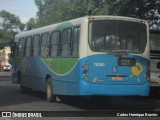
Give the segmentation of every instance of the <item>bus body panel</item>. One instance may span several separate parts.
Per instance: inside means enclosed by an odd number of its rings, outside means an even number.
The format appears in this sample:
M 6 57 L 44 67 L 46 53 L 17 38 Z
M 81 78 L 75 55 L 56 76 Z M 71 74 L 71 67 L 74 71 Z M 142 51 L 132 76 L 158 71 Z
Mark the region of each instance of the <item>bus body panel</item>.
M 137 63 L 141 63 L 135 66 L 137 67 L 137 70 L 139 70 L 139 75 L 136 74 L 137 71 L 132 71 L 132 67 L 128 66 L 129 67 L 118 66 L 117 63 L 117 59 L 112 59 L 112 57 L 116 57 L 114 55 L 100 54 L 99 55 L 95 55 L 89 56 L 83 59 L 82 60 L 82 67 L 83 65 L 83 64 L 87 64 L 87 67 L 88 73 L 86 74 L 87 78 L 85 78 L 81 77 L 82 80 L 80 80 L 80 91 L 79 95 L 115 95 L 119 96 L 119 95 L 123 96 L 130 95 L 134 96 L 135 95 L 144 96 L 148 96 L 149 95 L 150 87 L 149 89 L 150 84 L 149 79 L 146 74 L 147 71 L 145 67 L 149 65 L 149 60 L 146 59 L 138 56 L 132 55 L 127 55 L 127 59 L 129 57 L 135 57 L 137 61 Z M 118 69 L 118 71 L 114 72 L 113 67 L 115 67 L 115 65 Z M 141 66 L 138 65 L 143 64 L 142 65 L 143 68 L 140 68 Z M 81 73 L 81 76 L 84 76 L 84 74 L 82 75 Z M 122 56 L 125 57 L 126 55 Z M 144 69 L 142 70 L 139 69 Z
M 22 66 L 18 68 L 17 66 L 17 70 L 20 71 L 21 71 L 22 81 L 22 86 L 24 86 L 30 88 L 31 88 L 36 91 L 41 91 L 45 92 L 45 85 L 46 75 L 50 75 L 52 79 L 53 87 L 54 94 L 67 95 L 77 95 L 78 93 L 78 88 L 79 70 L 79 63 L 77 62 L 70 72 L 66 74 L 62 75 L 60 75 L 56 73 L 50 68 L 47 65 L 43 59 L 36 58 L 24 58 L 24 60 L 22 60 Z M 73 75 L 74 73 L 74 77 Z
M 146 71 L 147 73 L 146 67 L 149 66 L 149 60 L 148 60 L 144 58 L 133 55 L 123 55 L 120 57 L 115 55 L 101 54 L 99 55 L 93 55 L 88 57 L 88 62 L 89 70 L 88 68 L 89 74 L 89 78 L 91 83 L 107 84 L 120 85 L 124 84 L 128 85 L 133 84 L 139 85 L 140 84 L 144 84 L 147 79 Z M 135 66 L 122 66 L 118 65 L 118 60 L 121 59 L 127 60 L 122 62 L 130 62 L 129 60 L 135 60 L 136 64 Z M 127 64 L 129 63 L 125 63 L 123 64 Z
M 91 72 L 92 75 L 88 74 L 89 78 L 88 77 L 89 81 L 83 79 L 83 70 L 82 66 L 89 60 L 86 58 L 82 58 L 74 68 L 69 74 L 63 76 L 59 76 L 53 73 L 53 71 L 50 71 L 42 59 L 36 59 L 38 60 L 33 59 L 29 60 L 30 59 L 25 60 L 23 60 L 27 62 L 22 64 L 24 64 L 24 68 L 19 68 L 23 70 L 19 71 L 25 70 L 25 76 L 22 71 L 23 76 L 22 81 L 23 79 L 22 86 L 23 85 L 34 90 L 43 91 L 45 92 L 45 76 L 46 74 L 50 74 L 53 79 L 52 80 L 53 86 L 53 90 L 54 94 L 63 95 L 111 95 L 137 95 L 146 96 L 145 91 L 149 91 L 149 87 L 146 86 L 149 85 L 149 81 L 142 84 L 140 84 L 142 82 L 138 81 L 137 75 L 134 79 L 131 79 L 139 83 L 139 85 L 135 84 L 131 85 L 129 81 L 128 83 L 120 81 L 112 81 L 108 79 L 110 83 L 105 82 L 101 79 L 97 79 L 97 81 L 95 81 L 91 78 L 93 75 L 97 77 L 96 74 L 92 74 L 93 71 L 88 70 L 89 74 Z M 32 68 L 29 64 L 25 64 L 27 63 L 28 60 L 28 63 L 34 63 L 34 65 L 32 65 Z M 101 69 L 101 72 L 104 71 L 108 72 L 107 71 L 107 67 L 106 70 Z M 37 73 L 39 77 L 35 77 Z M 25 67 L 25 65 L 29 66 L 31 67 Z M 42 67 L 37 67 L 35 66 L 40 66 Z M 104 78 L 103 74 L 103 72 L 102 75 Z M 44 71 L 46 72 L 41 72 Z
M 112 96 L 149 96 L 149 94 L 150 88 L 147 86 L 150 86 L 150 83 L 148 82 L 144 83 L 146 84 L 140 85 L 111 85 L 101 84 L 103 85 L 95 84 L 90 84 L 87 82 L 83 81 L 81 84 L 80 93 L 80 95 L 101 95 L 105 96 L 103 95 Z

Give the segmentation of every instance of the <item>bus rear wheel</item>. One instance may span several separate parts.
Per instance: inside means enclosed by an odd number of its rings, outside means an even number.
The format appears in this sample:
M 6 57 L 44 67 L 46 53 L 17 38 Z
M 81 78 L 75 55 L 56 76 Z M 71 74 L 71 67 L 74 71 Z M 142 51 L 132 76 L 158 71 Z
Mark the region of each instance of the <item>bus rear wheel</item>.
M 53 90 L 51 78 L 48 78 L 46 84 L 46 100 L 49 102 L 55 102 L 56 101 L 56 97 L 57 96 L 53 95 Z

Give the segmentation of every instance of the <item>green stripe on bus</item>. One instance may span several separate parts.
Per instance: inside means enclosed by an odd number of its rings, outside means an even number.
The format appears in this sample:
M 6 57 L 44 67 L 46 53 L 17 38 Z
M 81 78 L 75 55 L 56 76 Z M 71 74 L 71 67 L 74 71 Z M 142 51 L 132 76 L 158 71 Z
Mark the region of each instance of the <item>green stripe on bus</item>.
M 56 30 L 68 28 L 73 27 L 73 24 L 69 22 L 63 22 L 63 23 L 57 26 L 56 29 Z
M 79 58 L 52 58 L 54 59 L 48 58 L 43 58 L 43 60 L 50 69 L 57 74 L 65 74 L 71 70 L 75 65 L 77 62 Z

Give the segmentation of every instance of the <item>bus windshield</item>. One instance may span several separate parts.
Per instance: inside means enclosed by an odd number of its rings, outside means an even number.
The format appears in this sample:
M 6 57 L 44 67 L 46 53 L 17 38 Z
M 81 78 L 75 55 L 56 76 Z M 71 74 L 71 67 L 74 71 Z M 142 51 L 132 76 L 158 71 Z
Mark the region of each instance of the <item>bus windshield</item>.
M 133 22 L 118 20 L 94 20 L 96 21 L 91 21 L 89 24 L 89 42 L 91 50 L 95 52 L 119 52 L 136 53 L 140 53 L 144 52 L 147 42 L 147 29 L 146 25 L 141 23 Z
M 156 34 L 152 33 L 150 35 L 150 49 L 153 50 L 160 50 L 160 46 L 159 48 L 160 42 L 160 34 Z

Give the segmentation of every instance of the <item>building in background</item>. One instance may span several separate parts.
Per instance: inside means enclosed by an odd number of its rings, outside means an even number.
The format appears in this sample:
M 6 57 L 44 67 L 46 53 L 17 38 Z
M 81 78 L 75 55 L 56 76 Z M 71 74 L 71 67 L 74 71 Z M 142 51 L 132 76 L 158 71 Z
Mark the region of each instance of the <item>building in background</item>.
M 10 65 L 9 61 L 9 57 L 11 53 L 10 47 L 5 47 L 4 49 L 0 50 L 0 70 L 2 70 L 3 66 L 8 65 Z

